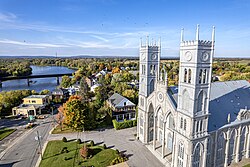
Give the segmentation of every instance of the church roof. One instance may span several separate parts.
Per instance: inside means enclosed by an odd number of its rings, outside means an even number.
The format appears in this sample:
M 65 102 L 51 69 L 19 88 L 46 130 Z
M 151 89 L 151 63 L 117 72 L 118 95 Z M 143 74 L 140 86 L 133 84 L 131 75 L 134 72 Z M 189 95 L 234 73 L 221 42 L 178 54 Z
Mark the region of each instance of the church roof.
M 250 108 L 250 83 L 245 80 L 237 80 L 237 81 L 215 82 L 211 83 L 211 89 L 209 107 L 209 113 L 211 114 L 209 118 L 208 127 L 208 131 L 212 131 L 216 130 L 220 128 L 228 123 L 227 120 L 229 113 L 231 121 L 235 121 L 240 109 Z M 169 87 L 168 94 L 173 102 L 176 106 L 174 107 L 177 107 L 178 101 L 178 90 L 176 86 L 172 86 L 174 87 Z

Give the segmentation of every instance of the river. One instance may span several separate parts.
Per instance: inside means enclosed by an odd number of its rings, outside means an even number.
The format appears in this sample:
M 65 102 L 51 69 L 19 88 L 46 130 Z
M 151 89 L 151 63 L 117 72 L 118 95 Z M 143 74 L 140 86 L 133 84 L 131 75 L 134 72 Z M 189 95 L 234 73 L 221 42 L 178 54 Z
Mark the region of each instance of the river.
M 39 92 L 45 89 L 47 89 L 51 91 L 57 87 L 58 86 L 57 84 L 56 77 L 54 78 L 36 78 L 32 79 L 32 82 L 29 87 L 27 84 L 27 79 L 21 79 L 17 80 L 5 81 L 2 83 L 2 88 L 0 88 L 0 91 L 5 91 L 16 90 L 27 89 L 34 90 L 37 92 Z M 32 70 L 32 75 L 49 74 L 71 73 L 73 73 L 75 70 L 67 68 L 68 67 L 54 66 L 31 66 Z M 61 82 L 61 77 L 60 80 Z

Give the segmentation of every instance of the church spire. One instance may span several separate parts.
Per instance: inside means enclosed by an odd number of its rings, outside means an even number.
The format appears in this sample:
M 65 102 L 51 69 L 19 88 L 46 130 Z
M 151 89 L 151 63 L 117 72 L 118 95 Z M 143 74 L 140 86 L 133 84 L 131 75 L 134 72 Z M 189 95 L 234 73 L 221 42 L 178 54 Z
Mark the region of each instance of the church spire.
M 199 24 L 197 24 L 196 35 L 196 41 L 200 40 L 199 39 Z
M 215 39 L 215 26 L 213 26 L 212 35 L 212 43 L 214 43 Z
M 181 31 L 181 43 L 184 39 L 184 28 L 182 28 Z

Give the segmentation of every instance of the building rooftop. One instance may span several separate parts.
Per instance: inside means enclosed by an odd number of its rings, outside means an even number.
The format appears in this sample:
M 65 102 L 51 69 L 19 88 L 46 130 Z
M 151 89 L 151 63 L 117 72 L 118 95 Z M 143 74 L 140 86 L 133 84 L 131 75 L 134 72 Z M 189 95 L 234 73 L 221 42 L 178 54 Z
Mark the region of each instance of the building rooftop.
M 44 98 L 48 96 L 49 95 L 31 95 L 27 97 L 24 98 Z
M 131 101 L 117 93 L 115 93 L 107 100 L 115 107 L 119 107 L 117 108 L 122 107 L 124 107 L 124 102 L 126 102 L 126 106 L 135 106 L 135 104 L 131 102 Z
M 34 106 L 35 109 L 42 108 L 45 106 L 43 105 L 29 104 L 21 104 L 18 106 L 13 108 L 20 109 L 30 109 L 32 107 L 33 108 Z
M 211 90 L 210 94 L 209 111 L 210 115 L 208 123 L 208 131 L 213 131 L 218 129 L 222 127 L 227 124 L 228 124 L 228 120 L 227 120 L 229 113 L 231 122 L 235 121 L 240 110 L 241 109 L 250 108 L 250 83 L 245 80 L 237 80 L 237 81 L 215 82 L 211 83 Z M 177 107 L 178 101 L 178 90 L 177 86 L 171 86 L 168 90 L 168 94 L 174 105 Z

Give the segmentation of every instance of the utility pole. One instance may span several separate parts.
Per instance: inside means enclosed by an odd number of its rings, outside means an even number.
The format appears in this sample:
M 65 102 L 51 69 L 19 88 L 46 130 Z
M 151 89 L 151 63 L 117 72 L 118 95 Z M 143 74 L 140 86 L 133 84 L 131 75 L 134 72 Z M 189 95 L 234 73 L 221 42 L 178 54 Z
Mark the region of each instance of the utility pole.
M 39 145 L 40 149 L 41 161 L 43 158 L 42 153 L 41 140 L 40 142 L 41 136 L 39 136 L 39 132 L 37 130 L 37 138 Z

